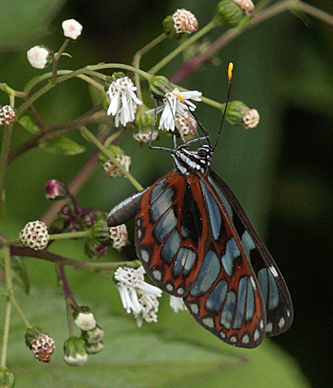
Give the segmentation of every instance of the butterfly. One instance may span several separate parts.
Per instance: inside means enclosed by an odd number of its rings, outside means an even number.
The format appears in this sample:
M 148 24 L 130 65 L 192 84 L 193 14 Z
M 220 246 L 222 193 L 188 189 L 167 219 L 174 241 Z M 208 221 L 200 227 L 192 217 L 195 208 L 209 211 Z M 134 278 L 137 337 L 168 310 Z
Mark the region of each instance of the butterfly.
M 215 148 L 210 145 L 208 132 L 204 130 L 205 137 L 195 139 L 177 146 L 175 134 L 173 148 L 155 147 L 150 144 L 150 148 L 168 151 L 174 159 L 175 169 L 158 180 L 151 186 L 125 200 L 111 210 L 108 216 L 108 225 L 113 226 L 121 224 L 136 216 L 135 242 L 137 254 L 150 278 L 164 291 L 174 296 L 182 298 L 186 306 L 197 322 L 224 342 L 234 346 L 245 348 L 255 348 L 261 343 L 265 335 L 273 336 L 286 331 L 291 325 L 293 318 L 293 307 L 287 286 L 276 264 L 245 213 L 239 202 L 229 187 L 211 168 L 211 159 Z M 198 150 L 191 150 L 190 146 L 199 141 Z M 206 140 L 209 144 L 203 144 L 202 140 Z

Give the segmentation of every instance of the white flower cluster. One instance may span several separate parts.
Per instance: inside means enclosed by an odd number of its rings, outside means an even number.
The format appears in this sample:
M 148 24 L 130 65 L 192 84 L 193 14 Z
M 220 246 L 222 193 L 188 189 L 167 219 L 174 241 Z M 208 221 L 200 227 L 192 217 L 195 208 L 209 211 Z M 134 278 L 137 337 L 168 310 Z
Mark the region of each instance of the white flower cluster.
M 117 286 L 123 306 L 126 310 L 129 313 L 133 312 L 135 318 L 136 318 L 138 327 L 141 327 L 143 320 L 147 322 L 157 322 L 157 315 L 159 303 L 157 298 L 162 296 L 162 291 L 157 287 L 149 284 L 144 281 L 145 270 L 142 266 L 136 269 L 125 267 L 119 267 L 115 272 L 114 276 L 117 281 Z

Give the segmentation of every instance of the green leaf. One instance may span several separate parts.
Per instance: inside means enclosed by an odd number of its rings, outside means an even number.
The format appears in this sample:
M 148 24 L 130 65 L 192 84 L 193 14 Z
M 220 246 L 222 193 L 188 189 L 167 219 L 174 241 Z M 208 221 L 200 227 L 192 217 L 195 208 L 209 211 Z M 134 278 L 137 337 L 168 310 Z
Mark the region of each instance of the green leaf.
M 0 44 L 0 49 L 12 49 L 26 44 L 27 40 L 32 39 L 37 36 L 39 40 L 45 35 L 49 34 L 50 31 L 49 26 L 50 21 L 57 15 L 58 11 L 66 0 L 30 0 L 28 4 L 26 0 L 17 0 L 11 1 L 1 2 L 1 15 Z
M 246 350 L 236 349 L 224 344 L 209 334 L 212 341 L 205 341 L 205 335 L 195 337 L 191 328 L 197 326 L 200 333 L 206 332 L 196 324 L 188 312 L 173 314 L 168 305 L 168 315 L 186 322 L 188 335 L 182 335 L 159 323 L 145 324 L 141 329 L 137 328 L 134 318 L 123 311 L 110 314 L 111 300 L 103 298 L 103 302 L 93 302 L 89 304 L 99 324 L 105 331 L 104 343 L 105 349 L 96 355 L 90 355 L 86 364 L 79 368 L 71 368 L 63 363 L 62 345 L 68 336 L 65 320 L 65 304 L 63 298 L 47 288 L 42 290 L 32 290 L 30 298 L 15 294 L 18 303 L 23 307 L 30 321 L 43 326 L 55 341 L 56 348 L 49 366 L 39 363 L 24 344 L 24 329 L 17 314 L 12 314 L 12 324 L 7 361 L 7 366 L 15 373 L 17 387 L 43 387 L 46 380 L 48 388 L 65 387 L 78 388 L 91 387 L 108 388 L 112 386 L 151 388 L 173 387 L 210 388 L 221 387 L 225 388 L 244 387 L 249 388 L 310 387 L 301 375 L 292 359 L 268 341 L 255 350 Z M 2 322 L 4 311 L 2 298 L 0 302 L 0 322 Z M 81 278 L 84 288 L 88 284 Z M 81 331 L 77 330 L 74 335 L 79 336 Z M 102 285 L 99 278 L 97 284 Z M 96 290 L 95 280 L 93 285 Z
M 24 116 L 19 120 L 19 124 L 28 132 L 32 134 L 36 134 L 40 133 L 40 128 L 34 123 L 33 122 L 29 116 Z
M 40 143 L 40 148 L 51 154 L 73 155 L 77 155 L 82 153 L 87 149 L 83 146 L 82 146 L 75 142 L 65 137 L 58 137 L 43 143 L 41 145 Z

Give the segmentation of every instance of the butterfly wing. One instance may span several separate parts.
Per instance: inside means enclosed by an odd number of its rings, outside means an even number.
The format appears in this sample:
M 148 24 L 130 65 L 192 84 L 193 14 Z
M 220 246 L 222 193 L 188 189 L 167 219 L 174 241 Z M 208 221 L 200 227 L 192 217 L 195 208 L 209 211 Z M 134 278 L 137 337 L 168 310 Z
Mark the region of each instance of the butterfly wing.
M 259 283 L 265 306 L 266 314 L 266 334 L 271 336 L 279 334 L 285 331 L 291 326 L 293 319 L 293 308 L 291 298 L 286 284 L 277 266 L 269 252 L 252 225 L 236 197 L 231 190 L 226 184 L 217 174 L 210 170 L 208 180 L 214 188 L 229 215 L 242 242 L 242 244 L 251 260 L 251 264 Z
M 259 286 L 247 254 L 223 204 L 211 184 L 200 174 L 192 174 L 184 175 L 173 172 L 163 177 L 144 193 L 141 200 L 141 207 L 137 217 L 136 236 L 136 244 L 137 252 L 148 274 L 161 289 L 173 295 L 184 298 L 184 302 L 193 316 L 201 325 L 224 341 L 232 345 L 250 348 L 258 346 L 265 335 L 266 319 L 265 310 Z

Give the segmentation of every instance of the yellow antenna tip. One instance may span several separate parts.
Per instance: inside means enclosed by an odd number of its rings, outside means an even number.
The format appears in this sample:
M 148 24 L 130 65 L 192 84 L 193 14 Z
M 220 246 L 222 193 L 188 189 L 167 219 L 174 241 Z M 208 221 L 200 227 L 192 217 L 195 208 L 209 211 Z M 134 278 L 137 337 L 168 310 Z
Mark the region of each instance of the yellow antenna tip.
M 234 63 L 230 62 L 228 68 L 228 79 L 230 83 L 232 79 L 233 64 Z

